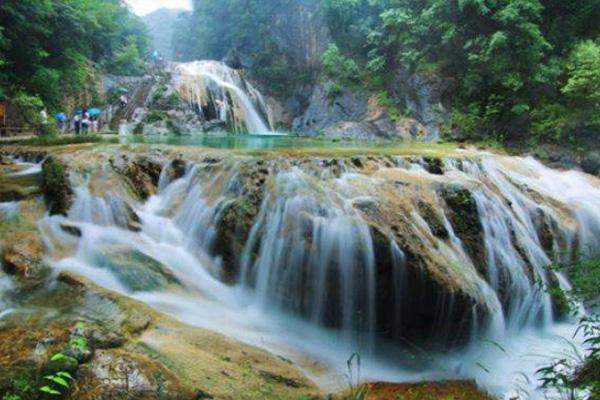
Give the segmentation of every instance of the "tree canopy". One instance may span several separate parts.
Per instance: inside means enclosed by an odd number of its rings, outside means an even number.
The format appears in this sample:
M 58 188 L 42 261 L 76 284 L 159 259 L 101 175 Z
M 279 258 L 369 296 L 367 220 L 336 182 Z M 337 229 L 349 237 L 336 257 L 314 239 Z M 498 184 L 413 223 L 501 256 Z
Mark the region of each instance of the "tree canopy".
M 456 87 L 450 100 L 456 128 L 473 135 L 499 138 L 518 137 L 531 134 L 549 139 L 556 139 L 581 130 L 600 128 L 598 120 L 592 117 L 600 92 L 596 83 L 600 9 L 600 0 L 578 0 L 565 2 L 561 0 L 295 0 L 318 5 L 329 29 L 331 43 L 323 57 L 323 70 L 333 79 L 337 73 L 342 81 L 359 77 L 364 85 L 375 90 L 384 89 L 398 71 L 433 75 L 452 79 Z M 206 58 L 222 59 L 233 49 L 241 48 L 256 61 L 251 67 L 255 75 L 267 76 L 273 82 L 278 75 L 271 72 L 280 57 L 273 34 L 269 27 L 269 19 L 277 8 L 288 7 L 293 1 L 224 0 L 219 2 L 196 0 L 193 14 L 186 16 L 175 40 L 183 59 Z M 279 68 L 280 80 L 289 82 L 298 72 L 290 69 Z
M 147 51 L 148 41 L 142 22 L 132 14 L 122 0 L 5 0 L 0 3 L 0 96 L 15 98 L 35 97 L 49 107 L 57 109 L 70 102 L 89 100 L 95 95 L 97 83 L 97 73 L 107 69 L 116 74 L 136 74 L 141 72 L 140 56 Z

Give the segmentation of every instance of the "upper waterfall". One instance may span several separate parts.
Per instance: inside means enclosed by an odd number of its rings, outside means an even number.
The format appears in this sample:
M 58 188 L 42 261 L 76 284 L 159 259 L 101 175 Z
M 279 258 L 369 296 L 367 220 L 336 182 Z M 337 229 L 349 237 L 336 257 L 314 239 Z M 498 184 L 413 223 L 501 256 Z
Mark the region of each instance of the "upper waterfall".
M 244 78 L 240 72 L 231 68 L 220 62 L 203 60 L 186 63 L 175 64 L 175 79 L 177 88 L 184 100 L 190 103 L 194 110 L 203 116 L 205 120 L 219 120 L 225 122 L 229 130 L 238 133 L 265 134 L 273 132 L 271 112 L 262 95 L 257 89 Z

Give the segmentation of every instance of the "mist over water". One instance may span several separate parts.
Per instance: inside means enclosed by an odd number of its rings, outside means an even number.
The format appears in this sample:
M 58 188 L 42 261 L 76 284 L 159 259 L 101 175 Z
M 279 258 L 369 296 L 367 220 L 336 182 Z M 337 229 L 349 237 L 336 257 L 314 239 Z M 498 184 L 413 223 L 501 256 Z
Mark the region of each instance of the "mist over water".
M 554 171 L 533 160 L 480 154 L 465 158 L 449 158 L 443 166 L 444 176 L 427 172 L 420 157 L 398 158 L 367 175 L 351 163 L 341 162 L 333 173 L 331 168 L 320 168 L 318 159 L 301 166 L 277 160 L 266 166 L 270 171 L 265 195 L 239 258 L 239 278 L 234 285 L 226 284 L 223 255 L 213 251 L 223 215 L 239 194 L 243 162 L 235 159 L 216 166 L 189 162 L 182 177 L 173 181 L 163 169 L 158 194 L 141 203 L 131 198 L 110 169 L 103 168 L 87 176 L 72 175 L 77 195 L 68 216 L 46 217 L 40 225 L 52 255 L 54 269 L 77 272 L 100 285 L 132 297 L 189 324 L 217 331 L 292 359 L 324 389 L 343 386 L 346 359 L 357 350 L 363 358 L 361 376 L 368 381 L 410 381 L 430 379 L 474 379 L 491 392 L 509 397 L 520 386 L 534 397 L 535 370 L 552 356 L 569 348 L 565 341 L 573 337 L 575 326 L 572 321 L 557 322 L 551 297 L 542 286 L 554 280 L 565 286 L 567 280 L 545 269 L 551 262 L 569 259 L 581 249 L 598 248 L 593 235 L 600 227 L 600 192 L 597 179 L 580 173 Z M 432 304 L 430 291 L 412 299 L 410 255 L 391 236 L 383 247 L 379 245 L 367 211 L 388 201 L 410 211 L 402 214 L 411 245 L 419 245 L 425 257 L 444 267 L 441 278 L 451 293 L 466 293 L 475 301 L 471 309 L 462 310 L 458 294 L 440 299 L 421 344 L 408 341 L 407 324 L 418 322 L 419 308 Z M 482 229 L 485 250 L 483 272 L 479 271 L 451 222 L 453 210 L 435 193 L 443 180 L 465 189 L 473 196 Z M 430 202 L 448 236 L 437 237 L 422 212 L 417 209 L 413 195 Z M 388 259 L 391 308 L 381 309 L 381 257 Z M 127 204 L 132 206 L 139 219 L 140 231 L 127 229 Z M 82 238 L 71 237 L 60 228 L 64 224 L 79 227 Z M 450 317 L 467 312 L 459 326 Z M 393 184 L 400 181 L 413 183 L 415 187 Z

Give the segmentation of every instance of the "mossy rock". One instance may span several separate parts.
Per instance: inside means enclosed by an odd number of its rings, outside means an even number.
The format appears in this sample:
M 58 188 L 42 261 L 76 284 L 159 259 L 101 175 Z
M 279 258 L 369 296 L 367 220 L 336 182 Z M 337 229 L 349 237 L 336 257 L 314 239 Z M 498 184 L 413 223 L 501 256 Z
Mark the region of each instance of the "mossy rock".
M 439 192 L 447 207 L 446 214 L 454 230 L 454 232 L 461 240 L 477 269 L 482 277 L 487 277 L 485 253 L 486 255 L 483 227 L 480 221 L 477 205 L 470 191 L 466 188 L 458 186 L 444 186 Z
M 9 274 L 14 275 L 18 278 L 18 282 L 26 285 L 39 284 L 49 273 L 49 268 L 43 263 L 43 245 L 41 239 L 35 232 L 29 231 L 23 231 L 15 234 L 8 240 L 1 257 L 4 271 Z
M 51 215 L 61 214 L 66 216 L 72 204 L 74 195 L 69 179 L 67 166 L 56 158 L 50 157 L 42 164 L 42 185 L 41 187 L 47 207 Z
M 426 170 L 430 173 L 436 175 L 443 175 L 443 163 L 441 159 L 437 157 L 424 157 L 423 160 L 424 161 Z
M 136 250 L 130 249 L 124 249 L 106 248 L 105 251 L 97 256 L 97 264 L 101 267 L 109 269 L 112 273 L 116 275 L 121 283 L 129 290 L 136 292 L 158 290 L 164 289 L 171 284 L 178 284 L 180 283 L 174 275 L 162 264 L 156 260 Z

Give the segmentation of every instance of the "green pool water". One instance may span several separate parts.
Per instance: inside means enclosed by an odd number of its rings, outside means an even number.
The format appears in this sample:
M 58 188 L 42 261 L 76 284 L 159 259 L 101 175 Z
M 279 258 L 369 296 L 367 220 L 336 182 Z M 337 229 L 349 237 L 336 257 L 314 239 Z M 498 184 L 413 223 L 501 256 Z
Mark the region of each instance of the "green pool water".
M 371 148 L 376 148 L 392 146 L 402 146 L 407 145 L 400 141 L 368 140 L 336 140 L 317 138 L 311 138 L 288 135 L 240 135 L 218 136 L 195 135 L 193 136 L 155 136 L 129 135 L 119 137 L 120 144 L 159 144 L 185 146 L 198 146 L 221 149 L 257 150 L 270 149 L 298 149 L 321 148 L 329 149 L 342 148 L 350 149 Z

